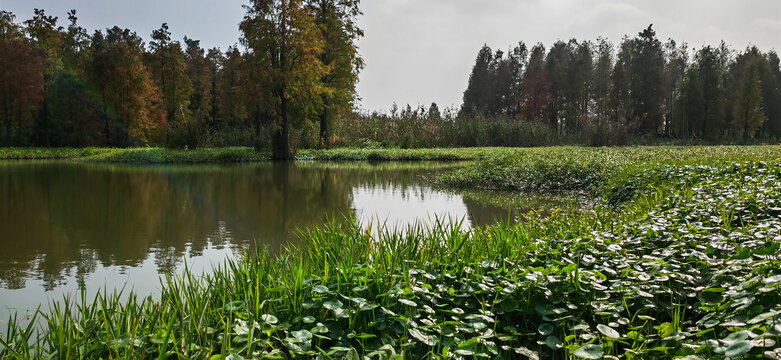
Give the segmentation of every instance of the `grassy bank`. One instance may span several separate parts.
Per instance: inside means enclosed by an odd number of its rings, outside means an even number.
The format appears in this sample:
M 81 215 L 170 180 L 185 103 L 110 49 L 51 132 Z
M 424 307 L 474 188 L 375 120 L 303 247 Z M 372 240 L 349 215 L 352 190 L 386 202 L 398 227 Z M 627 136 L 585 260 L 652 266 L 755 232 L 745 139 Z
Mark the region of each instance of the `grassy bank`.
M 17 359 L 50 358 L 124 358 L 241 359 L 245 358 L 404 359 L 565 359 L 578 358 L 673 359 L 779 358 L 781 323 L 781 164 L 777 159 L 779 148 L 767 147 L 706 149 L 550 149 L 549 157 L 540 152 L 531 171 L 513 161 L 502 167 L 476 163 L 449 176 L 462 176 L 478 166 L 493 175 L 482 179 L 516 178 L 502 187 L 524 189 L 581 187 L 597 184 L 604 193 L 624 193 L 614 207 L 596 205 L 585 211 L 571 207 L 542 217 L 528 216 L 522 224 L 500 225 L 467 231 L 444 225 L 411 229 L 403 234 L 389 229 L 373 240 L 357 225 L 337 222 L 302 235 L 305 248 L 285 250 L 279 257 L 261 253 L 230 261 L 203 279 L 186 274 L 164 279 L 159 300 L 140 297 L 124 303 L 114 294 L 55 303 L 39 329 L 9 326 L 0 358 Z M 465 176 L 461 186 L 495 186 L 495 182 L 470 182 Z M 581 175 L 595 173 L 593 182 L 578 180 Z M 571 164 L 563 159 L 581 151 Z M 525 186 L 532 179 L 543 186 Z M 563 174 L 554 171 L 561 166 L 568 166 Z
M 649 180 L 628 181 L 627 177 L 637 177 L 648 173 L 652 170 L 673 165 L 710 165 L 717 166 L 731 162 L 750 161 L 766 161 L 781 160 L 781 146 L 712 146 L 680 147 L 660 146 L 651 147 L 588 148 L 578 147 L 529 148 L 525 149 L 501 148 L 482 160 L 443 175 L 439 178 L 439 182 L 448 187 L 493 189 L 531 191 L 558 191 L 587 190 L 617 193 L 629 189 L 621 189 L 622 185 L 631 187 L 640 182 Z
M 608 173 L 614 174 L 616 169 L 624 170 L 633 167 L 642 169 L 652 165 L 687 164 L 717 164 L 727 161 L 781 159 L 781 146 L 696 146 L 688 147 L 666 146 L 650 146 L 603 148 L 571 147 L 511 148 L 500 147 L 407 149 L 389 148 L 338 148 L 325 150 L 305 149 L 298 152 L 297 159 L 302 160 L 352 161 L 460 161 L 485 160 L 463 170 L 443 180 L 446 185 L 456 187 L 534 190 L 545 187 L 566 189 L 586 185 L 596 177 L 606 178 Z M 207 148 L 191 150 L 176 150 L 160 148 L 0 148 L 0 160 L 68 160 L 90 162 L 151 164 L 158 163 L 233 163 L 266 161 L 270 159 L 270 154 L 257 152 L 247 147 L 230 147 L 226 148 Z M 547 180 L 551 185 L 539 184 L 533 179 Z M 579 185 L 566 182 L 578 178 Z
M 233 147 L 231 148 L 209 148 L 190 150 L 176 150 L 160 148 L 0 148 L 0 160 L 66 160 L 90 162 L 147 164 L 190 163 L 237 163 L 267 161 L 271 158 L 269 153 L 259 153 L 248 147 Z M 375 149 L 342 148 L 329 150 L 303 150 L 298 153 L 297 158 L 303 160 L 358 161 L 458 161 L 479 159 L 501 150 L 489 148 L 439 149 Z

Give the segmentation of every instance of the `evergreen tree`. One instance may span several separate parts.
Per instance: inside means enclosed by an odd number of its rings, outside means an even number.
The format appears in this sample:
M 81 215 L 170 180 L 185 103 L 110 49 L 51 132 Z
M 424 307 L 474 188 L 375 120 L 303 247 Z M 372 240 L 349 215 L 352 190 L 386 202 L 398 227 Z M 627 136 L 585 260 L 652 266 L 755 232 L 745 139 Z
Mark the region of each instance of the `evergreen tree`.
M 568 85 L 568 77 L 567 71 L 569 67 L 572 56 L 572 49 L 570 44 L 558 40 L 551 48 L 546 57 L 545 64 L 545 70 L 546 76 L 551 85 L 550 90 L 551 98 L 548 111 L 550 126 L 559 133 L 563 133 L 565 122 L 565 118 L 564 109 L 566 108 L 567 100 L 564 92 Z
M 754 61 L 747 64 L 744 73 L 740 82 L 740 86 L 735 98 L 734 113 L 732 123 L 732 128 L 735 134 L 738 138 L 747 139 L 753 138 L 758 129 L 760 129 L 767 118 L 763 108 L 763 100 L 759 77 L 757 70 L 757 62 Z
M 564 108 L 565 130 L 569 133 L 574 133 L 578 131 L 580 127 L 588 117 L 589 104 L 590 96 L 589 92 L 593 66 L 593 55 L 590 42 L 585 42 L 578 44 L 576 40 L 572 40 L 569 45 L 572 50 L 571 60 L 566 70 L 568 81 L 563 89 L 564 97 L 566 101 Z
M 676 116 L 679 116 L 678 103 L 680 96 L 682 83 L 683 83 L 688 60 L 688 49 L 685 43 L 679 46 L 674 40 L 670 39 L 665 45 L 664 82 L 664 101 L 663 99 L 664 116 L 663 135 L 668 136 L 673 136 L 673 126 Z
M 490 98 L 486 108 L 486 114 L 494 116 L 506 115 L 511 107 L 514 106 L 517 101 L 513 99 L 512 86 L 512 79 L 509 59 L 505 55 L 503 51 L 497 50 L 494 55 L 491 65 L 491 72 L 490 81 L 492 98 Z
M 525 71 L 521 85 L 524 96 L 522 100 L 523 118 L 528 121 L 543 122 L 548 121 L 548 116 L 547 111 L 551 102 L 550 83 L 547 79 L 545 71 L 545 65 L 544 60 L 546 55 L 545 46 L 539 43 L 532 48 L 529 58 L 528 64 Z
M 702 138 L 716 138 L 723 135 L 728 126 L 725 109 L 726 101 L 725 80 L 727 51 L 725 45 L 718 48 L 714 48 L 710 46 L 705 46 L 697 52 L 695 59 L 700 85 L 702 92 L 703 115 L 702 119 L 691 119 L 698 125 L 692 134 Z
M 633 39 L 624 38 L 620 46 L 614 67 L 611 74 L 612 85 L 610 93 L 609 102 L 614 123 L 632 132 L 635 127 L 633 123 L 630 119 L 631 116 L 630 111 L 631 100 L 630 95 L 630 81 L 629 76 L 634 55 L 635 43 Z
M 492 90 L 492 74 L 493 52 L 489 46 L 485 45 L 480 49 L 478 54 L 470 76 L 467 88 L 463 96 L 463 102 L 462 111 L 470 115 L 475 115 L 481 112 L 485 112 L 493 97 Z
M 766 55 L 766 70 L 759 75 L 763 90 L 763 95 L 765 102 L 765 108 L 768 119 L 766 123 L 766 135 L 770 137 L 781 138 L 781 62 L 777 53 L 772 51 Z
M 197 146 L 197 133 L 208 133 L 207 125 L 210 119 L 211 109 L 212 103 L 210 93 L 213 85 L 212 76 L 211 63 L 206 57 L 206 53 L 204 49 L 200 47 L 200 41 L 191 39 L 185 36 L 184 40 L 186 47 L 184 53 L 184 57 L 186 68 L 186 75 L 191 85 L 191 94 L 189 100 L 188 112 L 192 118 L 188 127 L 189 132 L 188 137 L 188 147 L 192 148 Z
M 651 25 L 646 29 L 639 33 L 634 42 L 635 48 L 629 75 L 631 105 L 632 109 L 631 118 L 636 122 L 641 133 L 649 135 L 658 135 L 662 129 L 662 96 L 664 60 L 661 42 L 656 38 L 656 34 Z
M 676 131 L 682 139 L 689 139 L 695 136 L 701 128 L 701 123 L 704 122 L 705 114 L 705 99 L 703 94 L 702 83 L 700 79 L 699 69 L 695 66 L 686 71 L 685 79 L 682 84 L 681 97 L 681 107 L 682 107 L 680 119 L 677 123 Z
M 597 39 L 597 48 L 596 61 L 592 75 L 590 95 L 594 105 L 594 114 L 597 120 L 599 127 L 603 128 L 609 117 L 609 96 L 611 84 L 611 72 L 613 65 L 613 45 L 604 38 Z
M 528 52 L 526 45 L 522 42 L 519 42 L 508 55 L 508 67 L 510 79 L 509 83 L 510 87 L 508 99 L 508 107 L 507 112 L 510 117 L 520 117 L 522 110 L 522 103 L 525 95 L 522 87 L 523 77 L 527 62 Z
M 436 102 L 432 102 L 432 103 L 429 108 L 427 113 L 429 118 L 435 120 L 440 120 L 442 116 L 442 115 L 438 106 Z

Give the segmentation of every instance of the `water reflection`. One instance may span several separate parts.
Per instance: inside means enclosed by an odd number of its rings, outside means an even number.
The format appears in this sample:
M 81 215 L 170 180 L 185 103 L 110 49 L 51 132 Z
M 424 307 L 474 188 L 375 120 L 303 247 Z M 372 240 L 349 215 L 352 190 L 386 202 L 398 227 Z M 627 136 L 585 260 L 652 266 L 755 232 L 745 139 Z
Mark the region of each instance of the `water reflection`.
M 141 293 L 154 292 L 159 273 L 180 270 L 185 262 L 204 271 L 232 254 L 233 250 L 257 244 L 275 251 L 290 241 L 296 241 L 298 232 L 331 217 L 353 216 L 364 223 L 387 220 L 388 225 L 399 225 L 439 218 L 465 219 L 465 225 L 491 223 L 508 214 L 511 209 L 432 189 L 421 179 L 442 170 L 441 166 L 421 164 L 325 164 L 321 163 L 175 166 L 127 166 L 49 162 L 0 162 L 0 305 L 18 310 L 45 302 L 46 295 L 58 296 L 81 288 L 121 287 L 126 284 Z

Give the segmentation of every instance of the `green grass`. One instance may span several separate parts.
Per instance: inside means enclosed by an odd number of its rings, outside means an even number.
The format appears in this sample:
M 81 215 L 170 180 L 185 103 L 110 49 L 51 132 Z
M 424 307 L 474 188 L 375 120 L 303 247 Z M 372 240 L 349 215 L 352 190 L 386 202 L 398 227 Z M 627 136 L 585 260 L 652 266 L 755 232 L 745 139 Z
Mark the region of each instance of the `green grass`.
M 492 173 L 481 179 L 516 179 L 502 184 L 524 184 L 535 180 L 540 186 L 506 186 L 521 189 L 552 189 L 554 184 L 574 184 L 559 188 L 597 187 L 606 194 L 624 194 L 612 204 L 597 204 L 581 210 L 576 203 L 542 217 L 530 215 L 520 224 L 503 224 L 472 230 L 441 224 L 399 231 L 384 228 L 376 240 L 355 223 L 336 221 L 301 235 L 303 248 L 288 248 L 276 257 L 263 251 L 229 262 L 202 279 L 187 273 L 163 278 L 160 298 L 132 297 L 128 302 L 113 293 L 56 302 L 42 317 L 42 326 L 23 328 L 11 318 L 0 351 L 2 359 L 72 358 L 219 359 L 265 358 L 378 359 L 401 358 L 410 359 L 560 359 L 608 357 L 630 359 L 710 359 L 778 357 L 781 326 L 781 168 L 777 147 L 705 148 L 550 149 L 547 158 L 541 150 L 509 150 L 525 156 L 539 156 L 528 174 L 513 175 L 528 168 L 513 161 L 502 167 L 476 163 L 454 173 L 478 167 Z M 588 182 L 566 178 L 597 174 Z M 572 165 L 563 159 L 574 155 Z
M 0 159 L 5 160 L 66 160 L 90 162 L 121 163 L 151 164 L 162 163 L 230 163 L 264 161 L 270 159 L 268 154 L 258 153 L 249 148 L 217 148 L 186 150 L 175 150 L 160 148 L 0 148 Z
M 92 162 L 153 164 L 186 163 L 238 163 L 267 161 L 271 158 L 269 153 L 259 153 L 248 147 L 234 147 L 232 148 L 209 148 L 190 150 L 176 150 L 160 148 L 0 148 L 0 160 L 66 160 Z M 454 161 L 473 160 L 483 158 L 493 153 L 496 149 L 486 148 L 443 149 L 365 149 L 342 148 L 329 150 L 301 150 L 296 157 L 301 160 L 362 161 Z

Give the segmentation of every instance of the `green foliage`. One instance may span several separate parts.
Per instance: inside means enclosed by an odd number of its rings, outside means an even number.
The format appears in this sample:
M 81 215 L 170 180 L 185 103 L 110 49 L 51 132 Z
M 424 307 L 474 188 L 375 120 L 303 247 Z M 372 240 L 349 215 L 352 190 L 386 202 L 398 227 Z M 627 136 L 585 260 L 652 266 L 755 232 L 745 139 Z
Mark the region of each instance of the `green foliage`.
M 774 146 L 754 146 L 750 147 L 730 146 L 676 147 L 660 146 L 653 147 L 595 148 L 565 147 L 518 149 L 504 149 L 497 151 L 491 156 L 440 176 L 439 181 L 444 185 L 465 188 L 478 188 L 532 191 L 587 191 L 612 197 L 611 193 L 619 190 L 625 183 L 616 183 L 616 179 L 624 179 L 645 174 L 650 170 L 667 165 L 718 164 L 723 162 L 747 160 L 774 160 L 781 157 L 781 148 Z

